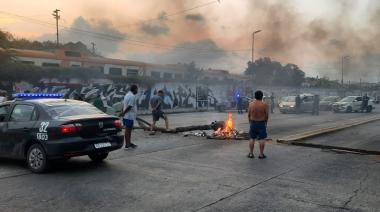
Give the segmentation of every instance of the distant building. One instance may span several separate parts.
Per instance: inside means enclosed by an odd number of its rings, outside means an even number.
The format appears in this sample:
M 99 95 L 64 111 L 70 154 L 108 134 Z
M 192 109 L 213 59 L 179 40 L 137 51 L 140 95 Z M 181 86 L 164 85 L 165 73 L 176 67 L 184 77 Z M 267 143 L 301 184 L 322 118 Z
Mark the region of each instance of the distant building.
M 90 68 L 101 71 L 105 74 L 108 75 L 125 76 L 130 77 L 143 76 L 144 74 L 145 63 L 133 61 L 125 60 L 112 59 L 87 55 L 81 52 L 64 49 L 60 49 L 52 51 L 20 50 L 22 49 L 11 49 L 11 53 L 15 58 L 17 62 L 39 66 L 44 67 L 60 67 L 64 68 L 73 67 L 79 67 Z
M 228 80 L 230 75 L 228 71 L 227 70 L 213 69 L 205 69 L 207 70 L 203 70 L 202 74 L 200 75 L 198 79 L 202 81 L 226 81 Z
M 179 64 L 169 64 L 165 65 L 151 64 L 146 64 L 145 69 L 144 76 L 152 77 L 152 78 L 164 80 L 183 80 L 186 69 L 187 68 L 183 65 Z
M 126 60 L 113 59 L 90 55 L 88 53 L 66 48 L 61 49 L 46 51 L 33 50 L 15 49 L 9 49 L 16 62 L 43 67 L 72 68 L 78 68 L 80 67 L 93 69 L 95 71 L 99 71 L 106 75 L 130 77 L 149 77 L 163 81 L 181 81 L 185 80 L 187 66 L 183 64 L 167 64 L 165 65 Z M 207 69 L 199 73 L 198 80 L 202 81 L 219 82 L 236 81 L 240 82 L 246 80 L 243 75 L 230 74 L 227 70 L 213 69 Z

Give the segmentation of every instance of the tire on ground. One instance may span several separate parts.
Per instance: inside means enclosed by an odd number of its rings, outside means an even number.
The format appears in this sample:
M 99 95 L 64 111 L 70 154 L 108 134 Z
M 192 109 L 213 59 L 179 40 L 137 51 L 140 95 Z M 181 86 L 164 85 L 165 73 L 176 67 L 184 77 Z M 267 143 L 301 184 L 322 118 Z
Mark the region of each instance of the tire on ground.
M 103 153 L 97 154 L 99 153 L 93 153 L 95 154 L 90 154 L 88 155 L 90 159 L 94 162 L 98 162 L 97 163 L 101 162 L 108 157 L 108 153 Z
M 42 173 L 47 171 L 49 167 L 49 162 L 44 148 L 39 144 L 34 144 L 29 147 L 26 157 L 27 164 L 30 170 L 35 173 Z

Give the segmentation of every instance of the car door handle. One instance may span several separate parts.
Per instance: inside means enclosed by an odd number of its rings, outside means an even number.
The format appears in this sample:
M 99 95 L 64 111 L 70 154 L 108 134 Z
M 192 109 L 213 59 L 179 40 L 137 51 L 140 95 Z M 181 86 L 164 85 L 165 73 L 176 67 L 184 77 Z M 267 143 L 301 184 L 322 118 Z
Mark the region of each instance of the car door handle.
M 29 131 L 29 128 L 24 127 L 23 130 L 23 131 L 27 132 L 25 131 Z

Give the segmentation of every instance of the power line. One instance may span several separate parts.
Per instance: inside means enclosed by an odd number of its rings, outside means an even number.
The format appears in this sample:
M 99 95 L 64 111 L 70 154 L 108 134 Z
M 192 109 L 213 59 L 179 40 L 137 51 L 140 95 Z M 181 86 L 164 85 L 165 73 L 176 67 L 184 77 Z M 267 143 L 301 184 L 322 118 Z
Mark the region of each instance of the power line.
M 216 0 L 208 2 L 207 2 L 203 4 L 198 5 L 193 7 L 181 10 L 173 13 L 167 14 L 163 14 L 163 15 L 156 18 L 146 19 L 145 20 L 130 24 L 126 24 L 114 26 L 117 27 L 126 27 L 135 25 L 139 25 L 142 23 L 144 23 L 158 20 L 162 20 L 163 18 L 167 18 L 173 16 L 175 16 L 186 13 L 189 11 L 197 9 L 211 5 L 211 4 L 220 3 L 220 0 Z
M 184 47 L 172 45 L 167 45 L 149 42 L 141 40 L 130 39 L 122 36 L 112 35 L 97 32 L 80 29 L 72 27 L 62 26 L 62 30 L 77 33 L 89 35 L 104 40 L 116 42 L 125 41 L 130 44 L 135 45 L 154 48 L 169 49 L 173 49 L 192 50 L 206 52 L 219 52 L 221 53 L 234 52 L 234 53 L 250 51 L 250 49 L 243 49 L 227 50 L 219 49 L 221 50 L 215 49 L 204 49 L 198 48 Z M 14 14 L 2 11 L 0 13 L 1 13 L 21 19 L 28 22 L 32 22 L 49 27 L 56 27 L 55 24 L 38 20 L 24 16 Z

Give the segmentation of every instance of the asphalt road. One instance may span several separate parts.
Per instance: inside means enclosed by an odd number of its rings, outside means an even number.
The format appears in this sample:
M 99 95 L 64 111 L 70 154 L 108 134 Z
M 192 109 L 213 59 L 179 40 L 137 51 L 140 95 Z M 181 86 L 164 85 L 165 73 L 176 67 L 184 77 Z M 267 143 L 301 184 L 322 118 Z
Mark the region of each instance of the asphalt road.
M 268 158 L 264 160 L 246 158 L 247 141 L 208 140 L 200 137 L 184 137 L 180 134 L 158 134 L 150 137 L 147 132 L 136 130 L 133 135 L 135 143 L 139 145 L 138 149 L 128 151 L 120 150 L 112 153 L 105 163 L 98 165 L 91 163 L 86 157 L 76 158 L 62 164 L 56 164 L 51 173 L 39 175 L 30 173 L 22 162 L 0 159 L 0 211 L 215 211 L 380 211 L 380 158 L 375 156 L 342 154 L 311 148 L 291 146 L 269 142 L 266 151 Z M 309 114 L 275 114 L 268 125 L 272 138 L 279 137 L 330 125 L 364 116 L 370 116 L 374 114 L 343 114 L 323 113 L 317 117 L 313 117 Z M 169 114 L 171 125 L 180 126 L 199 124 L 207 124 L 214 120 L 223 120 L 227 114 L 215 113 Z M 236 125 L 239 130 L 247 130 L 246 115 L 234 114 Z M 377 131 L 376 127 L 368 127 L 372 131 Z

